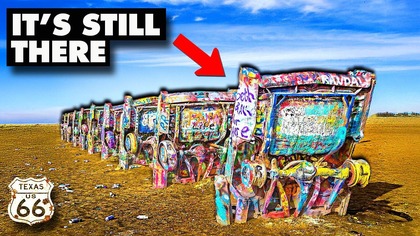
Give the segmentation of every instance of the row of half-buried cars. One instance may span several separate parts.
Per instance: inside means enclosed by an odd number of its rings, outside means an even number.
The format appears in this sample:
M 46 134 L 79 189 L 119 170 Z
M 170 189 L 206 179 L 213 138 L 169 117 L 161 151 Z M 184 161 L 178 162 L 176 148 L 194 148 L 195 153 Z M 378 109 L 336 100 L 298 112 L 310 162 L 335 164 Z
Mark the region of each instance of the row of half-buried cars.
M 123 104 L 117 105 L 106 104 L 63 114 L 62 125 L 62 138 L 93 153 L 100 152 L 103 160 L 113 156 L 118 157 L 120 167 L 126 169 L 133 165 L 147 165 L 153 168 L 153 187 L 164 188 L 169 182 L 187 183 L 214 176 L 215 190 L 216 218 L 219 223 L 225 225 L 235 222 L 245 222 L 249 218 L 261 216 L 275 218 L 304 215 L 324 215 L 334 211 L 341 215 L 346 214 L 351 193 L 350 188 L 356 185 L 365 186 L 370 178 L 370 166 L 364 159 L 355 160 L 351 157 L 356 143 L 361 140 L 369 109 L 375 81 L 374 73 L 357 69 L 346 73 L 335 73 L 312 71 L 264 75 L 251 68 L 240 68 L 238 89 L 224 92 L 206 91 L 169 93 L 161 92 L 159 96 L 136 99 L 126 96 Z

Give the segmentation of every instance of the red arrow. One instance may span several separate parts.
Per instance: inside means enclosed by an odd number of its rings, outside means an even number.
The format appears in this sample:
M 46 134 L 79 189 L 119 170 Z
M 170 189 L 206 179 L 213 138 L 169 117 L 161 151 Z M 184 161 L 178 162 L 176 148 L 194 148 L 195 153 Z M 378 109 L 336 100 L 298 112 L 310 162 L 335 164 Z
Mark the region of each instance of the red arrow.
M 225 77 L 225 73 L 218 49 L 216 48 L 213 49 L 211 56 L 209 56 L 192 42 L 184 36 L 185 35 L 180 34 L 173 43 L 176 47 L 198 64 L 202 67 L 194 73 L 198 76 L 212 76 Z

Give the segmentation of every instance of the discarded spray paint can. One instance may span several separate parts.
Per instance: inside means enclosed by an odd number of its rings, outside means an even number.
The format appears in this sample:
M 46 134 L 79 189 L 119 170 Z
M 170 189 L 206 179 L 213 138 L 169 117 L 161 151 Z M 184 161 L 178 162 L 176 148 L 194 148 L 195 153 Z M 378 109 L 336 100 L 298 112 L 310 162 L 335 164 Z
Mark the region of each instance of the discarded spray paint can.
M 105 185 L 99 184 L 101 185 L 96 185 L 95 188 L 98 189 L 103 188 L 107 188 L 107 186 Z
M 136 218 L 140 220 L 148 219 L 149 217 L 146 215 L 138 215 Z
M 109 215 L 111 216 L 107 216 L 105 219 L 105 221 L 108 221 L 116 219 L 115 218 L 115 216 L 113 215 Z
M 74 218 L 70 220 L 69 221 L 70 224 L 82 222 L 83 220 L 80 218 Z

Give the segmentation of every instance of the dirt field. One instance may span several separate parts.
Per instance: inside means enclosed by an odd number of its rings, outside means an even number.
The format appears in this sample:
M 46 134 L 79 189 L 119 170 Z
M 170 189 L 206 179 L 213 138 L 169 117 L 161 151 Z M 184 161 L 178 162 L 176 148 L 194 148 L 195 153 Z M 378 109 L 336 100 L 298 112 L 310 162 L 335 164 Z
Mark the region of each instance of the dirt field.
M 354 154 L 355 158 L 362 157 L 370 162 L 372 169 L 372 175 L 369 185 L 364 189 L 354 187 L 347 216 L 341 217 L 334 214 L 317 218 L 304 217 L 297 219 L 290 218 L 277 220 L 255 219 L 243 224 L 235 224 L 225 227 L 220 226 L 215 222 L 214 196 L 213 183 L 209 181 L 186 185 L 172 185 L 164 190 L 156 190 L 151 187 L 151 169 L 144 167 L 125 171 L 115 170 L 116 162 L 100 160 L 99 154 L 91 155 L 60 140 L 58 125 L 0 125 L 0 163 L 1 167 L 0 172 L 0 235 L 165 235 L 330 235 L 420 235 L 419 219 L 420 215 L 420 184 L 419 173 L 420 165 L 417 161 L 420 157 L 420 118 L 370 118 L 365 131 L 365 138 L 358 145 Z M 35 177 L 40 174 L 47 176 L 55 185 L 51 198 L 55 205 L 55 214 L 49 222 L 32 226 L 14 222 L 9 218 L 7 210 L 10 199 L 9 183 L 17 176 L 22 178 Z M 120 189 L 95 189 L 95 185 L 102 184 L 110 187 L 115 183 L 122 184 Z M 59 183 L 69 183 L 74 190 L 72 194 L 58 188 Z M 82 218 L 83 222 L 69 225 L 68 220 L 76 217 Z M 116 220 L 106 222 L 104 218 L 112 213 Z M 147 215 L 149 219 L 139 220 L 135 217 L 141 214 Z M 110 192 L 116 193 L 116 197 L 110 198 Z M 50 167 L 56 170 L 49 171 Z

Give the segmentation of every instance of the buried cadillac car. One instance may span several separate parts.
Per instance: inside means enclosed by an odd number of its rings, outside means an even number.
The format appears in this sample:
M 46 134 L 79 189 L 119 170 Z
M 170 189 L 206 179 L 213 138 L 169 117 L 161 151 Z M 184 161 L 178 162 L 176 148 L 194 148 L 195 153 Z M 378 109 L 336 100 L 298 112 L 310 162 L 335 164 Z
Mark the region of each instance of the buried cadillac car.
M 233 111 L 233 105 L 235 100 L 233 91 L 222 92 L 210 91 L 197 91 L 193 92 L 186 92 L 172 93 L 162 92 L 159 98 L 156 140 L 156 146 L 153 150 L 154 155 L 153 164 L 153 186 L 156 188 L 165 188 L 168 183 L 168 176 L 173 175 L 172 182 L 177 183 L 183 183 L 194 182 L 213 175 L 222 167 L 225 150 L 224 143 L 230 129 L 230 122 Z
M 251 68 L 242 68 L 239 75 L 239 88 L 237 93 L 224 173 L 215 177 L 216 198 L 216 220 L 223 225 L 229 225 L 233 219 L 238 223 L 246 222 L 249 217 L 258 217 L 279 218 L 303 215 L 324 215 L 334 211 L 341 215 L 346 214 L 347 208 L 351 193 L 350 188 L 356 185 L 364 186 L 368 184 L 370 173 L 370 165 L 363 159 L 355 160 L 351 157 L 356 143 L 363 137 L 363 131 L 369 110 L 372 92 L 375 84 L 375 77 L 373 73 L 359 70 L 351 71 L 346 74 L 319 72 L 313 71 L 261 76 L 258 71 Z

